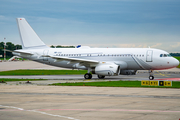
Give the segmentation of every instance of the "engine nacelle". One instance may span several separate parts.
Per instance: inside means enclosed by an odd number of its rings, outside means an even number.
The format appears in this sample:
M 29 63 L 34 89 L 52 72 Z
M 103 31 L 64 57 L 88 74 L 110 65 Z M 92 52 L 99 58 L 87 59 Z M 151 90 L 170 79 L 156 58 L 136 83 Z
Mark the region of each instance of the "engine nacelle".
M 136 75 L 136 71 L 138 70 L 121 70 L 120 73 L 122 75 Z
M 113 64 L 103 63 L 105 64 L 100 64 L 93 69 L 92 70 L 91 72 L 94 74 L 105 76 L 114 76 L 119 75 L 120 70 L 120 66 L 112 63 Z

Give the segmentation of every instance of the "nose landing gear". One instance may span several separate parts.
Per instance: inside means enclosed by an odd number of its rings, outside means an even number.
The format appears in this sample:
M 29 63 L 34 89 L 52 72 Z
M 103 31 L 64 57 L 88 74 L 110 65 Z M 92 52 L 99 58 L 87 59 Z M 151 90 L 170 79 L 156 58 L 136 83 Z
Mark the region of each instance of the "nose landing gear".
M 149 80 L 153 80 L 154 78 L 153 74 L 153 70 L 149 70 Z

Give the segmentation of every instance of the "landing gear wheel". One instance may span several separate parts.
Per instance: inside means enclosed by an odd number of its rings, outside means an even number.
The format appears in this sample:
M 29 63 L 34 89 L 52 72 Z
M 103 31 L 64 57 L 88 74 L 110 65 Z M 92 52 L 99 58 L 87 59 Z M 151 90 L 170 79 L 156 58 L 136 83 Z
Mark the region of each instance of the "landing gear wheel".
M 99 80 L 100 79 L 104 79 L 105 77 L 106 76 L 98 75 Z
M 153 80 L 154 78 L 154 76 L 149 76 L 149 80 Z
M 149 80 L 153 80 L 154 79 L 153 70 L 149 70 Z
M 85 79 L 91 79 L 92 78 L 92 74 L 88 73 L 87 72 L 84 76 Z

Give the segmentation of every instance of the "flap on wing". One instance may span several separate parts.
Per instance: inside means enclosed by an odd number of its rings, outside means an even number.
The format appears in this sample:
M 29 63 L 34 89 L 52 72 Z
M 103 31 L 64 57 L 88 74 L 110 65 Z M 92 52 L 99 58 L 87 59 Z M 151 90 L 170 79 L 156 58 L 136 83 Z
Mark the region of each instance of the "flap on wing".
M 71 61 L 76 62 L 80 62 L 93 63 L 97 64 L 100 62 L 96 60 L 93 60 L 84 59 L 76 58 L 71 58 L 58 56 L 50 56 L 51 58 L 59 60 L 65 60 L 69 61 L 73 62 Z
M 18 50 L 14 51 L 9 50 L 5 49 L 7 50 L 2 49 L 5 51 L 9 52 L 20 53 L 24 54 L 33 55 L 31 52 L 24 51 L 20 50 L 22 51 L 16 51 Z

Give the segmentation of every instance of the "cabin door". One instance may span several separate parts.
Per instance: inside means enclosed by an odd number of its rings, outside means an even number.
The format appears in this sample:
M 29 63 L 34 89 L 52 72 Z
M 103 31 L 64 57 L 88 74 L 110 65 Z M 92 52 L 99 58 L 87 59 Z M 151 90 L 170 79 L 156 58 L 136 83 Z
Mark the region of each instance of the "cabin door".
M 152 62 L 152 58 L 153 52 L 152 50 L 148 50 L 146 56 L 146 62 Z

